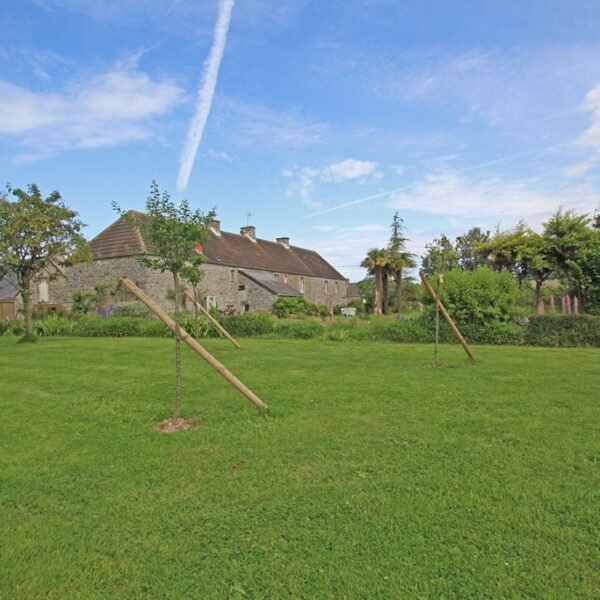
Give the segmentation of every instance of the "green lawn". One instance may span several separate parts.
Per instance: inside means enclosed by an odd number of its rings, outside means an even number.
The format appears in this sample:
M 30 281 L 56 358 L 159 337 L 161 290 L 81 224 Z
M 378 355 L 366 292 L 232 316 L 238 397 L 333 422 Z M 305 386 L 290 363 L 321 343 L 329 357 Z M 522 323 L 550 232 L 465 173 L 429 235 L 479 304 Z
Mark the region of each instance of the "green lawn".
M 172 403 L 172 340 L 47 338 L 28 346 L 0 337 L 0 598 L 284 598 L 517 597 L 588 598 L 600 596 L 599 465 L 600 350 L 502 347 L 475 347 L 478 363 L 470 364 L 459 346 L 444 346 L 441 358 L 449 368 L 433 369 L 431 346 L 279 340 L 243 340 L 242 352 L 217 339 L 204 344 L 271 407 L 266 418 L 186 347 L 184 354 L 184 416 L 202 418 L 196 430 L 168 435 L 153 431 L 153 423 L 169 416 Z

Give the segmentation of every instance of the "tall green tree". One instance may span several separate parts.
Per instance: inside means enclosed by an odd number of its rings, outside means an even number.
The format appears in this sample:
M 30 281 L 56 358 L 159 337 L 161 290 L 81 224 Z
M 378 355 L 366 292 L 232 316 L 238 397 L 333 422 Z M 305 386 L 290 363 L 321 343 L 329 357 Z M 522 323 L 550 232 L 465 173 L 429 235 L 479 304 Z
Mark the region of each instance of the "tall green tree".
M 560 207 L 551 216 L 549 220 L 544 223 L 542 234 L 548 245 L 548 258 L 555 268 L 556 275 L 570 285 L 575 293 L 581 297 L 582 289 L 578 276 L 578 270 L 574 267 L 580 254 L 588 245 L 593 237 L 592 221 L 586 214 L 581 215 L 572 210 L 563 211 Z
M 437 273 L 442 273 L 458 267 L 458 260 L 455 248 L 451 241 L 446 235 L 442 234 L 439 238 L 436 238 L 430 243 L 425 246 L 426 252 L 422 257 L 422 269 L 428 277 L 432 277 Z
M 383 269 L 388 264 L 389 256 L 386 249 L 377 248 L 373 248 L 368 251 L 367 255 L 361 263 L 361 267 L 366 268 L 370 274 L 374 275 L 375 279 L 375 289 L 374 310 L 374 314 L 379 317 L 382 313 L 383 303 L 382 304 L 383 294 Z
M 22 299 L 26 326 L 24 340 L 33 340 L 32 305 L 32 281 L 43 272 L 49 277 L 56 272 L 58 267 L 67 265 L 77 256 L 83 257 L 88 247 L 80 230 L 85 226 L 78 218 L 78 214 L 65 205 L 58 191 L 53 192 L 44 199 L 38 185 L 30 184 L 26 190 L 9 188 L 8 192 L 0 195 L 0 276 L 11 273 L 15 276 L 19 293 Z
M 457 237 L 455 241 L 455 250 L 459 267 L 464 270 L 473 271 L 486 264 L 485 253 L 480 252 L 480 247 L 484 244 L 489 241 L 490 235 L 489 231 L 484 233 L 479 227 L 473 227 L 466 233 Z
M 193 258 L 194 245 L 209 240 L 208 228 L 215 215 L 214 211 L 205 214 L 199 210 L 192 210 L 187 199 L 177 203 L 173 202 L 167 190 L 161 193 L 157 183 L 153 180 L 146 204 L 146 214 L 148 218 L 142 220 L 135 217 L 130 217 L 153 249 L 152 255 L 140 257 L 140 262 L 151 269 L 172 273 L 174 294 L 174 319 L 177 325 L 175 336 L 175 370 L 176 376 L 175 403 L 172 419 L 179 419 L 181 415 L 181 341 L 179 333 L 180 312 L 182 288 L 181 284 L 182 274 L 189 280 L 193 270 L 200 270 L 200 265 Z M 114 207 L 123 214 L 119 207 Z
M 393 274 L 395 282 L 396 308 L 397 317 L 400 317 L 402 312 L 402 296 L 403 274 L 404 270 L 416 267 L 416 262 L 413 254 L 406 249 L 406 243 L 408 239 L 404 234 L 404 223 L 398 212 L 395 212 L 391 226 L 391 234 L 388 246 L 388 255 L 389 253 L 388 265 Z

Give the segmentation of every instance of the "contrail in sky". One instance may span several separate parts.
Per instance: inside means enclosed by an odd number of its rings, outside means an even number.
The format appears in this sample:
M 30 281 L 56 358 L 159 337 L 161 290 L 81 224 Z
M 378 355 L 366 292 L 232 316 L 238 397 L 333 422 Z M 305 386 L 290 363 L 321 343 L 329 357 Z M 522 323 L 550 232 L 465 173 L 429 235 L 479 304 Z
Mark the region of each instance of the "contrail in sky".
M 361 204 L 368 201 L 387 196 L 395 193 L 409 190 L 414 186 L 414 182 L 405 186 L 386 191 L 344 203 L 301 217 L 298 221 L 301 221 L 332 212 L 352 206 Z M 523 157 L 545 153 L 551 151 L 565 144 L 557 144 L 552 146 L 526 152 L 515 154 L 484 162 L 461 169 L 455 172 L 458 174 L 480 169 L 493 165 Z
M 218 19 L 215 26 L 213 43 L 208 57 L 205 61 L 201 82 L 198 89 L 196 113 L 191 121 L 188 129 L 186 142 L 181 155 L 179 172 L 177 180 L 177 191 L 183 191 L 187 186 L 210 110 L 215 91 L 221 61 L 224 53 L 234 0 L 220 0 Z

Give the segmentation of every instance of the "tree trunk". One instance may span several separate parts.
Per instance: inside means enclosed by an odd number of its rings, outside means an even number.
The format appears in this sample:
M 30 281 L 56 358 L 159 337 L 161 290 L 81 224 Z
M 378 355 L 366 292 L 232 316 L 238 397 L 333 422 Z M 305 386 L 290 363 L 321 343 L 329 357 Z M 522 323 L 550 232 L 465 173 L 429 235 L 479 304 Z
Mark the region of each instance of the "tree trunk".
M 389 278 L 387 272 L 382 272 L 382 310 L 383 314 L 387 314 L 389 310 Z
M 382 303 L 381 305 L 382 297 L 382 271 L 381 267 L 375 267 L 375 278 L 376 288 L 375 293 L 374 312 L 375 316 L 381 316 L 382 312 Z
M 31 293 L 29 283 L 28 281 L 27 283 L 21 290 L 21 294 L 23 302 L 23 308 L 25 320 L 25 338 L 32 338 L 33 336 L 32 304 L 31 303 Z
M 25 323 L 25 333 L 21 340 L 22 341 L 32 341 L 35 339 L 33 333 L 32 305 L 31 298 L 31 278 L 17 273 L 17 288 L 19 293 L 20 293 L 23 304 L 23 311 Z
M 181 409 L 181 340 L 179 332 L 179 316 L 180 294 L 178 273 L 173 272 L 175 304 L 174 320 L 176 324 L 175 335 L 175 361 L 176 383 L 176 392 L 175 405 L 173 417 L 175 419 L 180 417 Z
M 401 316 L 402 312 L 402 269 L 400 268 L 395 270 L 396 298 L 396 310 L 398 318 Z
M 543 282 L 542 280 L 537 280 L 535 281 L 534 302 L 534 306 L 537 311 L 541 298 L 542 288 Z

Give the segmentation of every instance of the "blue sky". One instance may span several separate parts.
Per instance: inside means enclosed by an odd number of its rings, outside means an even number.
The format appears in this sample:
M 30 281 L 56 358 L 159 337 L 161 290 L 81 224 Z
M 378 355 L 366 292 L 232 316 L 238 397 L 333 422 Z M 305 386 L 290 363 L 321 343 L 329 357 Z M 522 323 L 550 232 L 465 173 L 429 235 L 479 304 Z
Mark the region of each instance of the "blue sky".
M 3 0 L 0 18 L 3 41 L 0 51 L 0 176 L 16 188 L 35 181 L 45 194 L 57 188 L 68 205 L 80 212 L 90 238 L 116 219 L 110 203 L 142 210 L 153 178 L 176 198 L 187 197 L 194 208 L 216 208 L 224 230 L 237 231 L 249 221 L 262 239 L 289 236 L 293 244 L 316 249 L 352 281 L 364 275 L 358 265 L 369 247 L 385 245 L 395 210 L 404 218 L 411 249 L 420 255 L 426 242 L 442 233 L 453 237 L 473 227 L 512 227 L 521 217 L 536 228 L 559 206 L 592 213 L 600 204 L 600 2 L 593 0 L 498 2 L 490 0 L 319 0 Z

